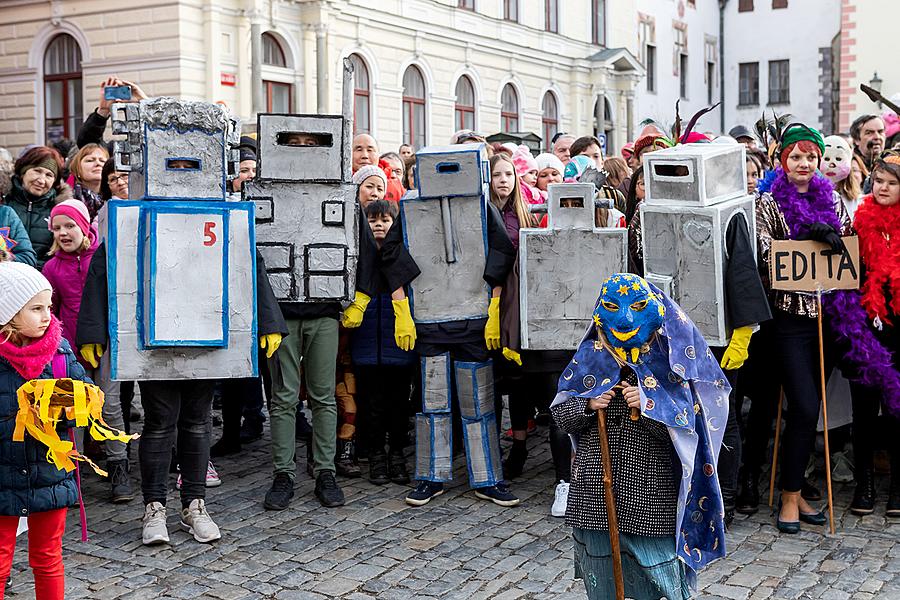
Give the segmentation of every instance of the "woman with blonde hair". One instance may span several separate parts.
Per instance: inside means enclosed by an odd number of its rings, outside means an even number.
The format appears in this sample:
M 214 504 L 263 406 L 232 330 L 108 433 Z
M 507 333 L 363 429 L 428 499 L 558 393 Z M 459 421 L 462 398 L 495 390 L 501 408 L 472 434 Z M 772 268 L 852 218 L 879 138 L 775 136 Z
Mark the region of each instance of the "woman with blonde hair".
M 69 167 L 73 180 L 72 185 L 74 198 L 82 201 L 87 206 L 91 222 L 95 218 L 103 204 L 100 194 L 103 177 L 103 168 L 110 155 L 104 146 L 94 143 L 89 143 L 80 148 L 72 158 Z

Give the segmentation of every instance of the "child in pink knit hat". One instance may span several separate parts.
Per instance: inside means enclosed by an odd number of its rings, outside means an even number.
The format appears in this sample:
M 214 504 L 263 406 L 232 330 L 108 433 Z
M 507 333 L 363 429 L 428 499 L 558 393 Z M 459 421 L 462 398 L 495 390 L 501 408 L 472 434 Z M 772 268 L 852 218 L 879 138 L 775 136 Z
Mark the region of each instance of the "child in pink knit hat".
M 541 204 L 547 202 L 547 195 L 536 187 L 538 175 L 538 165 L 527 146 L 523 145 L 519 145 L 513 153 L 512 158 L 516 173 L 520 181 L 522 194 L 526 202 L 530 204 Z

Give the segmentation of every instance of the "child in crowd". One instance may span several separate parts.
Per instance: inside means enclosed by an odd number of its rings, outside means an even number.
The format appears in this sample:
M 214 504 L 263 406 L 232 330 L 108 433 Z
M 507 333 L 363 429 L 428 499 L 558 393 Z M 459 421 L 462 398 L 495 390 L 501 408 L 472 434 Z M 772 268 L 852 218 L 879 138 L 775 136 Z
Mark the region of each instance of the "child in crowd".
M 565 169 L 561 160 L 552 153 L 543 153 L 538 155 L 535 159 L 538 171 L 537 173 L 536 186 L 539 190 L 546 193 L 550 184 L 563 182 L 563 174 Z
M 377 486 L 392 482 L 406 485 L 410 480 L 402 449 L 407 443 L 408 417 L 408 402 L 416 356 L 412 351 L 415 341 L 415 326 L 411 318 L 408 300 L 402 288 L 390 294 L 385 279 L 380 277 L 377 293 L 368 305 L 361 326 L 353 331 L 351 353 L 359 391 L 360 411 L 366 423 L 366 445 L 369 455 L 369 480 Z M 399 212 L 396 204 L 385 200 L 374 200 L 366 206 L 365 213 L 376 244 L 380 249 Z M 390 453 L 384 452 L 386 438 Z
M 64 596 L 64 572 L 62 556 L 62 538 L 65 528 L 67 507 L 79 501 L 74 471 L 66 472 L 47 460 L 47 447 L 26 433 L 23 442 L 13 442 L 13 435 L 19 406 L 16 391 L 29 380 L 54 378 L 51 362 L 58 353 L 64 356 L 68 378 L 90 382 L 63 335 L 60 322 L 51 312 L 52 289 L 48 279 L 32 267 L 17 262 L 0 262 L 0 402 L 0 497 L 0 582 L 5 582 L 9 576 L 16 542 L 16 533 L 20 515 L 28 517 L 29 559 L 35 578 L 35 597 L 39 600 L 62 600 Z
M 584 340 L 560 378 L 558 392 L 551 409 L 554 419 L 576 442 L 576 455 L 566 511 L 566 524 L 573 527 L 576 577 L 583 578 L 588 599 L 614 598 L 609 521 L 603 479 L 610 476 L 621 550 L 625 597 L 640 599 L 689 599 L 697 571 L 725 553 L 722 500 L 714 464 L 722 443 L 722 426 L 728 414 L 727 397 L 730 389 L 724 374 L 694 324 L 667 296 L 638 276 L 619 273 L 603 282 Z M 608 443 L 612 473 L 604 473 L 600 448 Z M 598 412 L 604 417 L 608 439 L 601 439 Z
M 81 200 L 65 200 L 51 209 L 49 228 L 53 234 L 53 243 L 47 254 L 51 257 L 44 266 L 43 272 L 53 288 L 53 312 L 62 322 L 63 335 L 70 345 L 75 346 L 78 315 L 81 307 L 83 291 L 91 261 L 99 244 L 97 230 L 90 224 L 88 209 Z M 130 483 L 126 446 L 121 441 L 107 440 L 105 444 L 111 487 L 111 498 L 113 502 L 127 502 L 134 498 Z M 91 375 L 106 395 L 102 415 L 106 422 L 116 429 L 123 430 L 124 424 L 120 399 L 120 384 L 108 378 L 109 364 L 102 360 L 100 366 Z
M 521 193 L 527 204 L 541 204 L 546 202 L 547 198 L 546 193 L 542 192 L 537 186 L 539 171 L 537 164 L 529 149 L 524 145 L 519 145 L 513 153 L 512 158 L 516 174 L 520 180 L 521 186 Z

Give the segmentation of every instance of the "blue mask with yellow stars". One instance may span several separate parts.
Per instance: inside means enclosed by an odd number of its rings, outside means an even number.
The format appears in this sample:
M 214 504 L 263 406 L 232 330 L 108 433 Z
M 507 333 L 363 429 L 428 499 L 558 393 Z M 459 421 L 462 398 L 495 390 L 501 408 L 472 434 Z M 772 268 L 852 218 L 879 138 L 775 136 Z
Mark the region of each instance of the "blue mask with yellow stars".
M 593 313 L 593 322 L 617 355 L 624 361 L 637 362 L 640 348 L 649 342 L 654 333 L 662 326 L 665 314 L 665 308 L 660 298 L 656 296 L 644 279 L 636 275 L 624 273 L 618 273 L 608 278 L 601 286 L 601 293 Z

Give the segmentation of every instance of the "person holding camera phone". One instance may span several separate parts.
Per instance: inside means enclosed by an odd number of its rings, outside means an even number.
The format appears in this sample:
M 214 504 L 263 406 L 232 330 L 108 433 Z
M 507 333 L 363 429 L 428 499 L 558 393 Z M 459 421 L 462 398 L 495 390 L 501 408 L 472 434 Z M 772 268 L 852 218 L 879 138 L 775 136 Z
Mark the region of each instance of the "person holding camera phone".
M 139 86 L 131 82 L 114 77 L 109 77 L 100 84 L 101 93 L 99 106 L 86 118 L 77 136 L 76 143 L 79 148 L 91 143 L 103 145 L 103 137 L 110 115 L 111 104 L 119 102 L 137 102 L 148 97 Z M 125 90 L 117 89 L 110 89 L 111 93 L 107 94 L 107 88 L 129 88 L 130 92 L 125 99 Z

